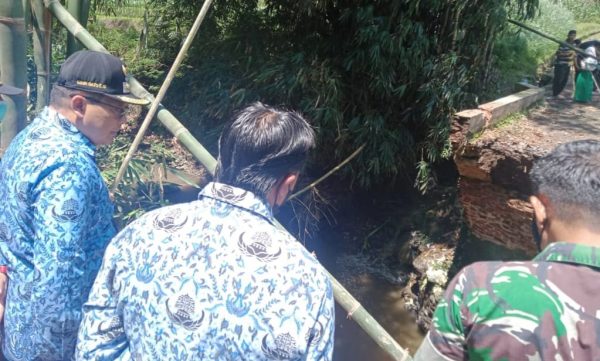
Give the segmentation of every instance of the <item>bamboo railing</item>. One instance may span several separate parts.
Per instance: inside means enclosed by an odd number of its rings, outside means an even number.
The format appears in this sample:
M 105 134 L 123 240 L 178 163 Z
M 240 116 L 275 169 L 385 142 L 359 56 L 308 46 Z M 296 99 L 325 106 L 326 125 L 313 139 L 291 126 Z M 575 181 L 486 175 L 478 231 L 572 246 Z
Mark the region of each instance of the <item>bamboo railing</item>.
M 333 289 L 335 299 L 373 340 L 395 360 L 402 361 L 412 361 L 410 354 L 397 343 L 389 334 L 366 310 L 332 275 L 328 273 Z M 192 155 L 204 165 L 209 172 L 213 175 L 216 165 L 216 160 L 166 108 L 160 105 L 157 114 L 158 120 L 189 150 Z M 45 0 L 45 4 L 51 12 L 68 31 L 90 50 L 108 52 L 87 30 L 78 23 L 60 3 L 59 0 Z M 152 103 L 155 98 L 135 78 L 131 77 L 128 80 L 133 94 Z M 278 223 L 278 227 L 284 228 Z

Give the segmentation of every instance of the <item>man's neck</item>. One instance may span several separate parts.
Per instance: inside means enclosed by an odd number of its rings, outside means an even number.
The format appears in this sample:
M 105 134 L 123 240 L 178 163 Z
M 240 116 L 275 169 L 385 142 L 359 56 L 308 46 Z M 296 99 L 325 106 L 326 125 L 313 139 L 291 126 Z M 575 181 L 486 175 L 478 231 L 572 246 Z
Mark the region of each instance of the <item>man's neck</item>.
M 549 238 L 554 241 L 550 241 L 549 243 L 560 242 L 564 242 L 584 245 L 596 247 L 600 247 L 600 233 L 595 232 L 586 228 L 570 229 L 572 228 L 565 228 L 561 230 L 554 231 Z
M 58 114 L 63 118 L 67 120 L 74 125 L 76 125 L 76 115 L 66 109 L 50 104 L 49 107 L 50 110 L 57 113 Z

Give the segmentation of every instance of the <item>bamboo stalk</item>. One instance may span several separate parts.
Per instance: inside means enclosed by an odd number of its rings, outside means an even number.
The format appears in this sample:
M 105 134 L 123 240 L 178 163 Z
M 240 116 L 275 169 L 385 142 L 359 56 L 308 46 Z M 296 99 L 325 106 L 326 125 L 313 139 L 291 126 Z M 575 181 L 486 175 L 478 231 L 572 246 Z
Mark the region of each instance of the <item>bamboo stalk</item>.
M 78 21 L 81 26 L 85 27 L 84 23 L 81 20 L 81 0 L 67 0 L 67 7 L 70 14 Z M 81 49 L 81 47 L 74 35 L 67 33 L 67 40 L 66 57 Z
M 26 90 L 27 82 L 26 57 L 27 42 L 24 12 L 24 3 L 21 1 L 0 1 L 0 81 L 5 84 L 11 85 Z M 14 96 L 3 96 L 8 106 L 9 107 L 1 126 L 0 147 L 0 154 L 7 148 L 10 142 L 26 124 L 26 92 L 25 94 Z
M 336 300 L 374 341 L 396 361 L 408 361 L 412 360 L 407 350 L 403 349 L 377 322 L 360 304 L 333 276 L 328 274 L 332 283 L 333 291 Z M 168 110 L 160 104 L 157 117 L 178 140 L 206 167 L 209 172 L 213 175 L 216 165 L 216 160 Z M 75 20 L 57 0 L 45 0 L 46 5 L 59 21 L 85 45 L 88 49 L 107 52 L 105 48 Z M 137 96 L 153 102 L 153 97 L 135 78 L 131 77 L 128 79 L 132 92 Z
M 114 193 L 126 171 L 128 166 L 144 136 L 149 126 L 157 111 L 159 106 L 171 84 L 191 45 L 204 18 L 213 0 L 205 0 L 203 5 L 179 52 L 164 81 L 156 97 L 151 104 L 150 108 L 141 126 L 122 163 L 110 189 Z
M 565 46 L 578 53 L 584 56 L 593 58 L 599 60 L 597 57 L 587 54 L 582 50 L 564 41 L 559 40 L 538 30 L 537 30 L 522 23 L 508 18 L 508 22 L 530 31 L 547 39 L 555 42 L 563 46 Z
M 80 21 L 81 25 L 85 28 L 87 28 L 88 18 L 89 20 L 90 4 L 90 0 L 79 0 L 81 1 L 80 12 Z
M 349 162 L 361 152 L 365 148 L 366 144 L 365 142 L 349 156 L 322 176 L 299 191 L 291 195 L 287 200 L 291 200 L 299 196 L 309 190 L 315 187 L 320 183 L 340 169 Z
M 44 6 L 43 0 L 31 0 L 32 19 L 33 29 L 33 53 L 36 66 L 37 76 L 37 93 L 36 110 L 40 110 L 47 105 L 49 101 L 50 88 L 50 33 L 51 19 L 49 11 Z
M 26 35 L 30 28 L 31 22 L 31 10 L 29 0 L 22 0 L 23 12 L 25 30 Z

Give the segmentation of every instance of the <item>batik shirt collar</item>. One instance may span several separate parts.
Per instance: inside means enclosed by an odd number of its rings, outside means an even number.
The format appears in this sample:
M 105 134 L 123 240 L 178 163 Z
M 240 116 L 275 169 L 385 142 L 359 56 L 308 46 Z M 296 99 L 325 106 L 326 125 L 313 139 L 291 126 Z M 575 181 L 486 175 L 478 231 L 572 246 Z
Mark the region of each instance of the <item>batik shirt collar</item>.
M 572 243 L 560 242 L 549 244 L 540 254 L 539 254 L 533 259 L 536 261 L 544 261 L 568 263 L 585 265 L 596 268 L 600 268 L 600 247 L 596 247 Z
M 202 197 L 210 198 L 247 210 L 264 218 L 272 224 L 275 224 L 275 222 L 271 208 L 266 201 L 249 191 L 221 183 L 216 182 L 208 183 L 199 194 L 199 199 L 204 198 Z
M 82 148 L 84 152 L 92 157 L 95 157 L 96 147 L 91 141 L 76 128 L 74 124 L 73 124 L 53 109 L 46 107 L 39 118 L 48 119 L 48 124 L 52 127 L 56 128 L 65 133 L 72 139 L 78 143 L 80 143 L 84 146 Z

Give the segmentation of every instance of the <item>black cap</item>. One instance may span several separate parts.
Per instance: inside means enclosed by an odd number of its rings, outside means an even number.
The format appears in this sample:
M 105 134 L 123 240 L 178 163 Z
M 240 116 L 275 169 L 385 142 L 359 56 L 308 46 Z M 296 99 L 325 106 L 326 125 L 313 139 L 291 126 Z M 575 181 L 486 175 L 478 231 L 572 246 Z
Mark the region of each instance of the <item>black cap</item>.
M 101 94 L 126 103 L 143 105 L 149 103 L 146 100 L 137 98 L 130 93 L 126 77 L 126 70 L 121 60 L 113 55 L 101 52 L 86 50 L 82 50 L 74 53 L 62 64 L 58 78 L 57 85 L 72 89 Z
M 23 90 L 19 88 L 8 85 L 6 85 L 0 82 L 0 94 L 5 95 L 19 95 L 23 93 Z

